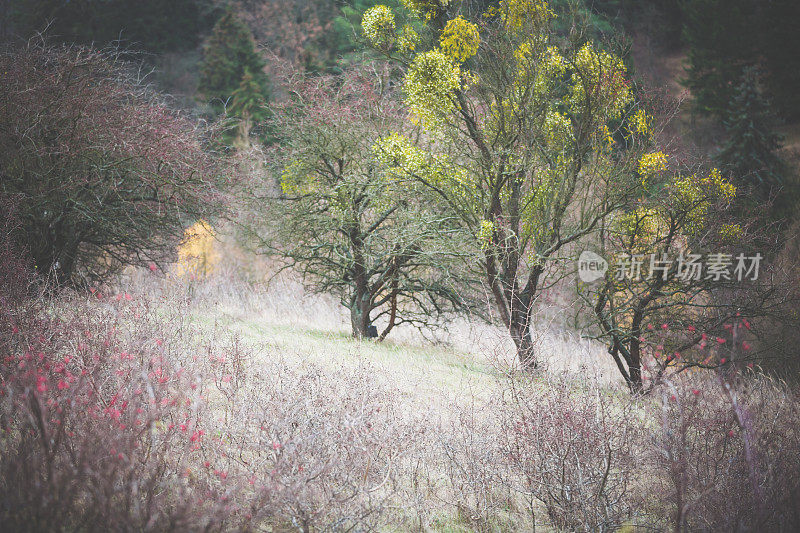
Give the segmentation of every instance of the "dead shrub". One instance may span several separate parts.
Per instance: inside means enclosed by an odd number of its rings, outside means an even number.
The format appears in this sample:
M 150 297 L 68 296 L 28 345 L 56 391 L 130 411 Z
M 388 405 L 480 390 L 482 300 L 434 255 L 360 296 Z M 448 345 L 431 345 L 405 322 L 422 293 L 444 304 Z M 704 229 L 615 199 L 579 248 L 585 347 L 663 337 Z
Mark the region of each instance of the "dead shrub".
M 634 403 L 617 399 L 595 386 L 573 382 L 565 378 L 553 378 L 541 383 L 513 383 L 503 405 L 500 437 L 505 457 L 520 493 L 530 495 L 543 503 L 552 524 L 560 529 L 575 531 L 614 531 L 631 519 L 638 505 L 633 483 L 641 439 L 641 432 Z
M 413 432 L 394 410 L 391 390 L 378 386 L 370 376 L 370 369 L 325 371 L 314 367 L 295 371 L 278 360 L 270 365 L 255 367 L 247 377 L 247 385 L 225 399 L 228 423 L 220 428 L 220 438 L 227 444 L 228 456 L 216 454 L 207 465 L 209 469 L 220 470 L 224 468 L 237 477 L 243 488 L 239 500 L 249 524 L 310 531 L 334 531 L 377 528 L 385 520 L 398 484 L 398 474 L 403 456 L 416 439 Z
M 660 389 L 659 401 L 653 412 L 653 453 L 647 462 L 652 492 L 653 514 L 664 516 L 664 523 L 676 531 L 796 531 L 800 524 L 800 462 L 800 404 L 796 395 L 785 386 L 763 376 L 719 372 L 715 380 L 703 375 L 671 380 Z

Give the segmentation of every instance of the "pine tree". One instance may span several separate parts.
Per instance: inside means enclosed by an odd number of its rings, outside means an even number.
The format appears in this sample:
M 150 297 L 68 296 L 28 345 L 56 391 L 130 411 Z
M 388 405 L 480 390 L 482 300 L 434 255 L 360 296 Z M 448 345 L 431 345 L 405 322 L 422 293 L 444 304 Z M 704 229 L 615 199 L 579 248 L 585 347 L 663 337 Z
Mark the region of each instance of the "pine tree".
M 200 76 L 198 92 L 204 100 L 209 102 L 216 113 L 221 114 L 231 103 L 232 94 L 240 87 L 247 70 L 252 74 L 253 82 L 258 88 L 258 92 L 265 101 L 268 97 L 268 80 L 264 72 L 265 62 L 257 52 L 255 42 L 250 30 L 236 15 L 233 11 L 229 10 L 222 17 L 215 26 L 204 49 L 203 59 L 200 66 Z
M 250 71 L 246 69 L 239 86 L 232 94 L 232 102 L 228 110 L 228 115 L 239 120 L 233 145 L 246 149 L 249 145 L 249 137 L 253 124 L 266 118 L 266 100 L 263 93 L 263 89 Z
M 725 120 L 726 110 L 735 93 L 735 82 L 743 69 L 756 62 L 759 33 L 755 0 L 685 0 L 683 4 L 684 14 L 684 40 L 689 49 L 687 75 L 684 84 L 692 93 L 696 110 L 703 114 L 709 114 Z
M 770 130 L 771 113 L 768 104 L 760 92 L 758 85 L 758 73 L 755 68 L 746 68 L 740 83 L 730 104 L 730 108 L 725 125 L 729 139 L 717 157 L 718 165 L 742 184 L 752 186 L 764 196 L 768 195 L 772 188 L 781 184 L 781 175 L 783 168 L 783 163 L 776 153 L 780 148 L 781 138 Z

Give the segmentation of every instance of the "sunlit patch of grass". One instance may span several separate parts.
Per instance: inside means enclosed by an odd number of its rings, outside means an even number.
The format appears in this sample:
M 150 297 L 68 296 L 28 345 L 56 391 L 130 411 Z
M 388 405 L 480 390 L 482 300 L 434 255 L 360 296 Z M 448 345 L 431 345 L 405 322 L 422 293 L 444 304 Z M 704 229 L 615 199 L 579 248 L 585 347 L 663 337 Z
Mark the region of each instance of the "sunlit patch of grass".
M 193 311 L 192 321 L 203 330 L 209 331 L 216 327 L 240 337 L 243 342 L 255 347 L 258 358 L 265 362 L 272 358 L 279 358 L 292 365 L 316 364 L 323 368 L 354 367 L 365 361 L 381 370 L 380 380 L 400 386 L 406 402 L 419 405 L 445 406 L 452 398 L 470 391 L 482 391 L 486 395 L 496 387 L 496 382 L 503 374 L 487 360 L 481 360 L 466 352 L 453 348 L 400 339 L 381 342 L 353 339 L 344 328 L 321 328 L 300 322 L 293 325 L 271 321 L 270 313 L 245 316 L 202 306 Z

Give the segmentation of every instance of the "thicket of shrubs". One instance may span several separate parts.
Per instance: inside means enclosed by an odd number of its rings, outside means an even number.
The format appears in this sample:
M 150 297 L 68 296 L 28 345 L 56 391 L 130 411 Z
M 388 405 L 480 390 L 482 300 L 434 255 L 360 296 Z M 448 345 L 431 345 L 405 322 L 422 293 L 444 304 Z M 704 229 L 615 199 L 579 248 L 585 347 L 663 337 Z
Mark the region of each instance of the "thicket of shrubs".
M 28 285 L 24 268 L 3 270 L 0 320 L 0 522 L 13 531 L 106 530 L 282 530 L 325 531 L 459 527 L 476 531 L 508 530 L 547 525 L 569 531 L 614 531 L 627 526 L 684 531 L 794 531 L 800 524 L 800 402 L 794 389 L 748 369 L 679 375 L 639 399 L 576 376 L 514 376 L 498 378 L 497 394 L 485 403 L 469 398 L 448 407 L 451 418 L 400 411 L 402 392 L 379 382 L 376 369 L 362 366 L 330 372 L 306 364 L 300 369 L 282 361 L 280 352 L 265 356 L 218 328 L 198 329 L 185 320 L 196 304 L 183 288 L 158 281 L 138 284 L 136 292 L 99 290 L 30 299 L 30 292 L 8 290 Z M 4 242 L 3 257 L 11 266 L 20 256 Z
M 122 60 L 119 50 L 100 50 L 75 46 L 53 46 L 33 40 L 23 46 L 0 45 L 0 159 L 1 179 L 0 196 L 15 205 L 18 223 L 13 228 L 13 239 L 26 245 L 33 269 L 62 285 L 98 281 L 127 264 L 147 265 L 153 262 L 160 266 L 173 259 L 176 245 L 186 227 L 195 219 L 220 213 L 231 180 L 212 147 L 218 129 L 172 109 L 165 99 L 153 90 L 136 66 Z
M 85 294 L 63 295 L 54 300 L 4 297 L 0 314 L 0 472 L 0 522 L 13 531 L 246 530 L 272 526 L 280 529 L 335 530 L 379 524 L 396 483 L 398 458 L 413 445 L 412 427 L 399 421 L 387 392 L 374 384 L 367 369 L 327 376 L 317 369 L 294 370 L 276 360 L 269 368 L 251 366 L 252 358 L 235 338 L 204 337 L 186 323 L 188 304 L 173 294 L 108 293 L 95 289 Z M 24 285 L 25 278 L 6 270 L 2 285 Z
M 560 376 L 537 383 L 512 381 L 506 385 L 502 400 L 493 401 L 489 423 L 470 409 L 459 430 L 448 433 L 445 452 L 459 511 L 475 530 L 491 531 L 549 524 L 563 531 L 617 531 L 627 526 L 676 531 L 794 531 L 799 525 L 800 485 L 797 480 L 800 437 L 797 429 L 800 413 L 796 392 L 761 375 L 746 381 L 733 377 L 716 382 L 703 376 L 686 376 L 662 385 L 654 396 L 633 402 L 587 382 Z

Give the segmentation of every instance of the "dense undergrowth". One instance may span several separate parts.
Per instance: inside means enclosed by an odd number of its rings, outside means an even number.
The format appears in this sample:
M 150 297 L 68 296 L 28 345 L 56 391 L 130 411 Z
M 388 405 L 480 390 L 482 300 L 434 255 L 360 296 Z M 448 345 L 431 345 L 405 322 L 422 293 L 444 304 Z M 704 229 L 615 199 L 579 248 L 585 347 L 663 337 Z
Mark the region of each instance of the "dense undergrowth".
M 224 329 L 191 321 L 198 308 L 213 300 L 240 300 L 240 293 L 228 283 L 224 291 L 208 283 L 161 279 L 148 272 L 121 287 L 30 298 L 23 279 L 3 280 L 0 375 L 0 522 L 10 531 L 242 530 L 305 531 L 385 530 L 498 531 L 524 530 L 613 531 L 623 528 L 692 531 L 792 531 L 799 525 L 800 403 L 794 389 L 750 370 L 690 374 L 661 384 L 647 397 L 633 398 L 624 390 L 575 375 L 497 373 L 487 395 L 442 389 L 441 405 L 409 409 L 416 390 L 402 390 L 385 375 L 392 370 L 340 357 L 325 367 L 286 356 L 273 346 L 243 340 Z M 244 289 L 253 299 L 271 296 Z M 25 271 L 9 267 L 6 277 Z

